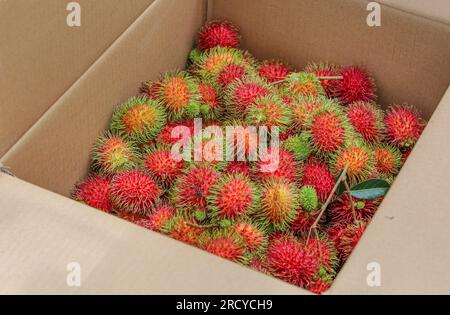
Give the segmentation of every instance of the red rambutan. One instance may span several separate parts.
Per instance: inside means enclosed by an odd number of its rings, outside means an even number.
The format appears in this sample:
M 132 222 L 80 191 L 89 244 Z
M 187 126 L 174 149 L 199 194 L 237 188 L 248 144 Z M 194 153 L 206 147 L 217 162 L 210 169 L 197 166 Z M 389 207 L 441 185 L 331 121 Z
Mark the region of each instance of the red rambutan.
M 312 73 L 319 77 L 334 77 L 339 75 L 339 67 L 333 64 L 329 63 L 309 63 L 305 68 L 305 72 Z M 320 79 L 321 84 L 326 93 L 327 97 L 332 98 L 332 91 L 334 84 L 334 79 Z
M 243 80 L 247 76 L 254 75 L 254 71 L 251 67 L 244 63 L 240 64 L 232 62 L 221 69 L 217 76 L 217 81 L 220 86 L 225 89 L 230 84 L 236 80 Z
M 131 170 L 135 167 L 138 156 L 137 150 L 133 142 L 124 140 L 119 136 L 106 133 L 105 135 L 98 137 L 92 151 L 93 168 L 103 173 L 112 174 Z
M 262 253 L 265 248 L 267 244 L 268 239 L 266 233 L 267 228 L 264 225 L 246 220 L 244 221 L 240 221 L 236 222 L 233 226 L 234 231 L 242 237 L 244 245 L 249 252 L 254 253 Z
M 157 81 L 145 81 L 144 83 L 143 81 L 141 88 L 141 92 L 145 94 L 149 99 L 153 100 L 157 100 L 159 97 L 159 91 L 161 87 L 161 82 Z
M 313 160 L 315 159 L 310 159 L 305 165 L 303 169 L 301 183 L 302 186 L 306 186 L 306 185 L 314 187 L 317 193 L 320 202 L 325 202 L 331 192 L 333 188 L 335 183 L 335 179 L 333 175 L 328 167 L 325 163 L 318 161 Z
M 201 98 L 200 99 L 200 112 L 208 119 L 215 119 L 219 114 L 221 110 L 221 100 L 220 100 L 217 87 L 211 83 L 203 81 L 199 83 L 199 89 Z
M 119 211 L 141 214 L 148 213 L 157 200 L 161 193 L 161 189 L 147 173 L 136 170 L 132 170 L 117 175 L 113 177 L 111 185 L 111 197 L 114 207 Z
M 260 76 L 269 82 L 272 83 L 279 81 L 284 80 L 286 76 L 292 72 L 292 68 L 288 65 L 282 61 L 278 60 L 265 60 L 258 66 L 257 71 Z
M 320 211 L 315 211 L 309 212 L 302 210 L 304 209 L 299 209 L 299 210 L 295 219 L 291 224 L 290 228 L 292 232 L 293 232 L 297 235 L 302 237 L 306 237 L 308 234 L 318 215 Z M 325 219 L 324 215 L 319 222 L 317 227 L 320 228 Z
M 174 129 L 174 128 L 181 127 L 186 127 L 188 128 L 191 135 L 195 134 L 194 133 L 194 124 L 191 120 L 191 122 L 173 122 L 166 125 L 161 131 L 156 138 L 156 143 L 166 144 L 168 145 L 172 145 L 178 142 L 182 139 L 182 136 L 178 137 L 172 137 L 172 133 Z M 186 143 L 192 140 L 189 136 L 189 139 L 183 139 Z
M 207 231 L 203 234 L 201 236 L 199 241 L 200 247 L 208 252 L 221 257 L 229 260 L 235 262 L 246 264 L 247 262 L 245 249 L 243 245 L 243 239 L 237 234 L 230 230 L 226 229 L 217 230 Z
M 193 246 L 198 246 L 200 236 L 203 232 L 203 228 L 197 226 L 194 220 L 190 218 L 186 218 L 181 216 L 176 216 L 163 224 L 162 231 L 166 234 L 170 236 L 175 239 Z
M 373 150 L 374 154 L 376 171 L 382 176 L 394 175 L 398 173 L 400 169 L 402 162 L 402 155 L 401 151 L 397 148 L 393 146 L 386 144 L 380 144 L 375 146 Z
M 256 185 L 247 177 L 239 173 L 234 173 L 229 175 L 227 174 L 218 179 L 214 185 L 209 189 L 209 193 L 207 198 L 209 214 L 219 220 L 226 219 L 234 219 L 241 218 L 255 212 L 259 206 L 259 191 Z
M 331 282 L 320 279 L 317 279 L 310 283 L 306 288 L 308 290 L 316 294 L 322 294 L 330 288 L 330 283 Z
M 425 122 L 419 116 L 416 109 L 408 105 L 393 105 L 388 110 L 385 117 L 386 133 L 386 139 L 392 144 L 402 149 L 411 147 L 416 143 L 422 132 L 425 126 Z
M 331 227 L 328 233 L 330 238 L 334 243 L 335 248 L 338 250 L 339 257 L 342 264 L 347 260 L 351 253 L 354 249 L 364 232 L 367 224 L 361 221 L 356 224 L 342 225 L 336 225 Z
M 226 66 L 231 64 L 242 65 L 246 65 L 250 66 L 251 60 L 246 60 L 244 56 L 243 52 L 237 49 L 220 47 L 216 47 L 195 57 L 192 72 L 196 74 L 201 78 L 205 79 L 213 79 L 218 80 L 218 77 L 221 72 Z
M 281 178 L 272 178 L 262 182 L 262 191 L 260 204 L 262 209 L 256 214 L 260 221 L 277 231 L 284 231 L 288 229 L 290 225 L 295 219 L 297 215 L 299 207 L 299 193 L 296 185 Z
M 255 173 L 258 178 L 263 180 L 273 178 L 284 179 L 288 181 L 293 183 L 297 180 L 299 172 L 299 166 L 295 158 L 294 154 L 287 150 L 279 147 L 278 157 L 278 161 L 273 160 L 276 159 L 273 154 L 267 153 L 266 157 L 260 155 L 260 158 L 256 165 Z M 268 152 L 272 150 L 269 148 Z M 279 164 L 275 165 L 277 161 Z
M 197 43 L 200 50 L 204 51 L 218 46 L 225 47 L 238 48 L 240 41 L 240 36 L 238 28 L 229 21 L 215 20 L 214 21 L 210 21 L 203 25 L 197 36 Z
M 112 211 L 112 204 L 110 198 L 110 180 L 102 175 L 92 175 L 77 184 L 72 194 L 72 198 L 75 200 L 80 201 L 90 206 L 98 209 L 108 213 Z
M 149 172 L 157 181 L 165 186 L 170 185 L 178 176 L 182 174 L 184 164 L 183 160 L 178 161 L 173 158 L 170 147 L 162 145 L 160 145 L 148 149 L 144 156 L 144 166 L 145 170 Z
M 286 129 L 286 127 L 290 125 L 291 121 L 291 112 L 287 106 L 282 102 L 280 98 L 275 95 L 267 95 L 265 96 L 260 96 L 254 99 L 253 103 L 247 107 L 246 121 L 248 125 L 261 126 L 268 126 L 266 127 L 278 126 L 282 130 Z
M 241 117 L 245 113 L 250 105 L 260 96 L 265 96 L 269 94 L 270 90 L 269 86 L 259 80 L 250 78 L 246 78 L 243 80 L 237 80 L 230 84 L 225 92 L 225 105 L 229 114 L 236 116 Z
M 320 81 L 316 75 L 312 73 L 299 72 L 297 73 L 290 73 L 286 78 L 283 86 L 286 92 L 294 96 L 312 96 L 316 97 L 321 96 L 325 96 L 325 92 L 322 86 Z
M 362 220 L 368 222 L 373 216 L 377 210 L 381 202 L 381 199 L 369 200 L 364 200 L 353 197 L 350 197 L 347 193 L 343 193 L 337 200 L 330 204 L 329 211 L 333 221 L 340 224 L 350 224 L 358 220 Z M 355 214 L 352 213 L 352 201 L 353 203 L 353 207 Z
M 300 96 L 302 97 L 295 97 L 291 99 L 290 107 L 292 111 L 292 120 L 293 126 L 296 130 L 300 131 L 305 130 L 306 126 L 306 122 L 316 111 L 329 102 L 325 98 L 308 96 L 309 97 Z
M 340 69 L 339 74 L 343 79 L 333 80 L 333 91 L 332 95 L 346 105 L 359 101 L 366 102 L 372 102 L 376 100 L 376 87 L 373 79 L 366 71 L 359 67 L 353 66 L 348 66 Z
M 176 212 L 175 210 L 171 205 L 167 204 L 160 204 L 156 206 L 155 206 L 151 213 L 146 217 L 147 222 L 148 220 L 147 228 L 158 232 L 162 232 L 165 225 L 170 220 L 175 217 Z
M 232 173 L 237 172 L 235 173 L 240 173 L 246 176 L 250 176 L 251 172 L 251 169 L 249 164 L 245 162 L 233 161 L 231 161 L 231 162 L 227 164 L 227 166 L 224 171 L 226 173 Z
M 321 234 L 320 233 L 319 238 L 311 238 L 305 246 L 310 247 L 313 252 L 315 252 L 317 258 L 319 262 L 321 269 L 316 276 L 327 279 L 332 278 L 336 275 L 337 270 L 339 262 L 338 253 L 334 245 L 333 241 L 329 239 L 327 235 Z
M 377 142 L 381 141 L 383 137 L 384 126 L 383 119 L 383 113 L 379 107 L 375 104 L 372 103 L 356 102 L 351 104 L 347 110 L 347 116 L 350 122 L 354 128 L 356 132 L 360 134 L 364 140 L 370 143 Z
M 274 276 L 298 286 L 304 287 L 310 283 L 319 268 L 319 264 L 315 252 L 308 246 L 306 246 L 293 237 L 288 235 L 284 235 L 270 240 L 266 253 L 266 262 L 267 268 Z
M 197 211 L 206 212 L 207 202 L 207 198 L 209 195 L 209 191 L 219 178 L 219 174 L 209 165 L 194 165 L 185 171 L 184 175 L 179 176 L 172 190 L 172 197 L 171 197 L 176 208 L 184 213 L 191 215 Z
M 328 103 L 315 111 L 314 112 L 305 123 L 306 127 L 306 131 L 308 135 L 314 151 L 319 155 L 326 156 L 331 154 L 343 148 L 352 136 L 353 130 L 340 106 L 332 103 Z

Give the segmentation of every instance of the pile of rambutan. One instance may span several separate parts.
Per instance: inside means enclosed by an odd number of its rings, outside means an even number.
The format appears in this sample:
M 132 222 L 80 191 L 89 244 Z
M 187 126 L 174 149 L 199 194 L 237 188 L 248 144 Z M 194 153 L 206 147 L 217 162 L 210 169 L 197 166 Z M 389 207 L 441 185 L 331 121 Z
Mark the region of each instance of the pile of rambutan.
M 72 195 L 74 199 L 148 229 L 159 232 L 222 257 L 320 294 L 327 290 L 355 247 L 385 195 L 364 194 L 363 186 L 382 183 L 387 188 L 394 180 L 426 125 L 412 105 L 394 104 L 385 109 L 376 103 L 377 98 L 375 82 L 367 70 L 355 65 L 336 65 L 328 62 L 310 63 L 301 72 L 280 59 L 258 61 L 249 52 L 239 48 L 241 37 L 238 28 L 228 21 L 210 21 L 199 31 L 195 47 L 189 56 L 186 70 L 166 72 L 159 79 L 143 82 L 140 94 L 132 97 L 114 110 L 109 129 L 97 139 L 92 152 L 92 167 L 87 177 L 76 185 Z M 232 159 L 207 159 L 206 149 L 214 153 L 218 148 L 209 146 L 207 134 L 195 129 L 195 121 L 200 117 L 205 125 L 224 131 L 229 127 L 242 126 L 244 145 L 231 154 Z M 251 159 L 247 154 L 255 144 L 250 141 L 248 126 L 269 129 L 269 143 L 279 136 L 279 147 L 257 152 L 256 159 Z M 182 160 L 172 154 L 176 144 L 192 145 L 204 151 L 199 158 L 189 153 Z M 278 154 L 276 169 L 267 170 L 268 158 L 274 153 Z M 190 132 L 188 139 L 176 131 L 181 129 Z M 237 158 L 237 152 L 243 153 L 244 158 Z M 358 194 L 353 193 L 352 187 L 358 187 Z M 279 127 L 279 133 L 272 132 L 274 127 Z

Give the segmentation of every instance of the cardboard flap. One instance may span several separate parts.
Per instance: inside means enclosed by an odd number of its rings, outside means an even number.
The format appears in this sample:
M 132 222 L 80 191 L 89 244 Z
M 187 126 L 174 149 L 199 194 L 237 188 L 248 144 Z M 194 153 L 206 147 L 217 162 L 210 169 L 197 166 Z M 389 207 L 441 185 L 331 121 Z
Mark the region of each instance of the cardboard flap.
M 251 270 L 159 234 L 126 222 L 115 217 L 27 183 L 16 178 L 0 173 L 0 283 L 0 293 L 50 293 L 67 294 L 71 293 L 184 294 L 297 294 L 306 292 L 276 279 Z M 81 274 L 81 287 L 68 287 L 66 280 L 71 270 L 67 270 L 68 263 L 79 263 Z
M 374 294 L 378 293 L 387 294 L 437 294 L 450 291 L 450 276 L 447 271 L 450 258 L 449 226 L 450 218 L 450 137 L 449 132 L 450 110 L 450 88 L 449 88 L 416 146 L 393 185 L 392 190 L 386 197 L 349 260 L 338 275 L 331 289 L 332 293 Z M 370 287 L 365 280 L 374 273 L 366 267 L 373 262 L 378 263 L 380 268 L 381 287 Z
M 0 80 L 1 99 L 0 106 L 0 157 L 6 152 L 89 67 L 117 38 L 154 0 L 76 0 L 80 7 L 80 26 L 68 27 L 66 20 L 71 11 L 65 10 L 70 1 L 51 0 L 41 1 L 15 0 L 2 0 L 0 4 Z

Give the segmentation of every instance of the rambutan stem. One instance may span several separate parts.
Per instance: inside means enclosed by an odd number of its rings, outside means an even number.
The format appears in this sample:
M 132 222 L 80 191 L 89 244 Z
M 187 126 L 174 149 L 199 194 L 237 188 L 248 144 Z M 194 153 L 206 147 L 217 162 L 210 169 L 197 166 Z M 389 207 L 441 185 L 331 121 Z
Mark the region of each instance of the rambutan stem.
M 353 217 L 355 223 L 358 223 L 354 206 L 353 198 L 351 194 L 350 186 L 349 186 L 346 177 L 344 180 L 344 183 L 347 193 L 348 194 L 351 206 L 351 209 Z
M 319 252 L 320 262 L 322 265 L 323 261 L 321 247 L 319 239 L 319 235 L 317 229 L 317 228 L 314 229 L 316 235 L 317 241 L 318 250 Z
M 307 242 L 308 244 L 311 234 L 312 230 L 317 228 L 317 225 L 324 213 L 332 199 L 332 198 L 336 191 L 339 185 L 346 177 L 347 171 L 349 166 L 347 163 L 335 184 L 325 203 L 323 205 L 320 212 L 317 217 L 313 224 L 312 224 L 308 233 Z
M 318 76 L 317 78 L 320 80 L 342 80 L 343 78 L 343 76 Z

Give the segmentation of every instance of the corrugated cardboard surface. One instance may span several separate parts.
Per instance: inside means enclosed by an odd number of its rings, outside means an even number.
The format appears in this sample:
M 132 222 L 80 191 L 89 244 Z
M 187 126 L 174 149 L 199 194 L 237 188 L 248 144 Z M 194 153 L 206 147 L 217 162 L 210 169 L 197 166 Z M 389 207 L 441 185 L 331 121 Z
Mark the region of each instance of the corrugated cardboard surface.
M 97 293 L 124 294 L 294 294 L 300 290 L 284 282 L 243 267 L 157 233 L 151 232 L 115 217 L 90 208 L 12 177 L 0 174 L 0 189 L 2 201 L 0 211 L 0 294 L 30 293 L 53 294 Z M 79 263 L 81 274 L 81 287 L 72 287 L 68 285 L 66 280 L 69 275 L 67 265 L 73 262 Z
M 5 292 L 71 292 L 65 284 L 66 264 L 69 258 L 86 266 L 87 282 L 76 292 L 219 293 L 301 293 L 306 292 L 140 228 L 2 174 L 0 178 L 0 194 L 3 202 L 0 211 L 3 225 L 0 246 L 0 277 L 1 289 Z M 242 26 L 245 46 L 259 57 L 282 57 L 299 66 L 312 59 L 365 64 L 374 72 L 380 88 L 382 103 L 405 100 L 419 105 L 429 117 L 449 83 L 450 42 L 448 26 L 386 7 L 383 8 L 383 28 L 370 30 L 365 23 L 365 1 L 319 1 L 269 0 L 252 1 L 218 0 L 209 3 L 209 17 L 227 17 Z M 73 183 L 86 172 L 90 147 L 96 136 L 106 127 L 113 106 L 136 92 L 140 81 L 156 77 L 158 73 L 176 67 L 182 67 L 193 40 L 194 33 L 202 21 L 203 1 L 157 0 L 123 35 L 64 95 L 10 151 L 2 161 L 11 166 L 20 177 L 61 194 L 67 194 Z M 450 207 L 448 195 L 450 174 L 448 162 L 450 158 L 448 122 L 450 118 L 450 96 L 447 94 L 362 240 L 332 287 L 331 293 L 449 293 L 450 277 L 444 272 L 449 261 L 448 230 L 445 225 Z M 365 280 L 369 272 L 366 268 L 368 262 L 379 262 L 381 266 L 382 287 L 369 288 Z M 12 241 L 22 235 L 27 236 L 15 247 Z
M 309 61 L 328 61 L 340 64 L 358 64 L 366 66 L 373 74 L 379 89 L 380 103 L 384 105 L 395 102 L 409 102 L 421 108 L 425 117 L 429 118 L 450 83 L 450 26 L 429 20 L 388 7 L 383 6 L 381 11 L 382 27 L 367 27 L 366 18 L 369 13 L 366 9 L 367 2 L 358 0 L 337 1 L 331 0 L 285 0 L 281 1 L 271 0 L 215 0 L 209 2 L 209 14 L 211 18 L 228 18 L 242 28 L 243 45 L 259 58 L 283 58 L 300 69 Z
M 51 0 L 38 1 L 20 0 L 2 0 L 0 4 L 0 119 L 0 157 L 4 154 L 104 51 L 154 0 L 77 0 L 81 7 L 81 27 L 67 27 L 66 18 L 69 13 L 65 6 L 71 1 Z
M 430 0 L 426 1 L 422 0 L 380 0 L 378 2 L 409 12 L 422 16 L 445 23 L 450 24 L 450 0 Z
M 9 166 L 17 176 L 30 182 L 67 196 L 74 183 L 87 173 L 90 151 L 95 140 L 107 127 L 114 107 L 138 92 L 142 81 L 158 78 L 159 74 L 171 69 L 183 68 L 194 41 L 194 34 L 202 24 L 203 16 L 203 1 L 162 0 L 154 2 L 145 12 L 105 53 L 52 107 L 8 152 L 2 159 L 3 163 Z

